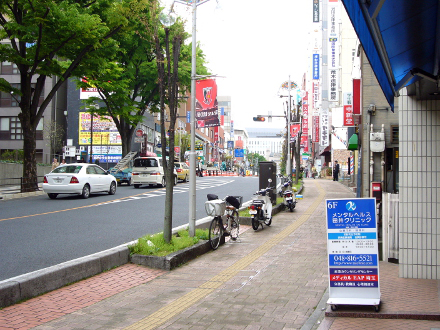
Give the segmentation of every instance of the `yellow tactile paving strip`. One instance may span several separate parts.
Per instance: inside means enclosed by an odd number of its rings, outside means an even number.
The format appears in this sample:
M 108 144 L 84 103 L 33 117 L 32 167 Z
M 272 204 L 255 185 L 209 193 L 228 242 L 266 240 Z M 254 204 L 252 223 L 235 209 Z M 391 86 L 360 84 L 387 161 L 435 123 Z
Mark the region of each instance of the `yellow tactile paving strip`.
M 316 183 L 319 191 L 319 195 L 308 209 L 300 216 L 298 220 L 294 222 L 278 234 L 263 244 L 243 258 L 239 260 L 223 271 L 198 287 L 180 298 L 130 326 L 125 328 L 125 330 L 132 330 L 143 329 L 141 330 L 153 329 L 163 324 L 208 295 L 238 274 L 238 272 L 244 269 L 288 236 L 307 221 L 325 197 L 325 192 L 318 183 Z

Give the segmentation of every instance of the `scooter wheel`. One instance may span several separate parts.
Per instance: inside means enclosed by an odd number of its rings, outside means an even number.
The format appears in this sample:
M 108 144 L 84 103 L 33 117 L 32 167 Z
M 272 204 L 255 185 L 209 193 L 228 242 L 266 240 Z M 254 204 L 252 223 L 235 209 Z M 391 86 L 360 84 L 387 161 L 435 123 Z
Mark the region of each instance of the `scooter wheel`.
M 268 226 L 270 226 L 272 222 L 272 216 L 270 219 L 267 219 L 263 222 Z
M 259 221 L 253 217 L 252 220 L 252 227 L 254 230 L 254 231 L 258 230 L 259 226 Z
M 289 208 L 290 212 L 293 212 L 294 207 L 293 204 L 289 204 Z

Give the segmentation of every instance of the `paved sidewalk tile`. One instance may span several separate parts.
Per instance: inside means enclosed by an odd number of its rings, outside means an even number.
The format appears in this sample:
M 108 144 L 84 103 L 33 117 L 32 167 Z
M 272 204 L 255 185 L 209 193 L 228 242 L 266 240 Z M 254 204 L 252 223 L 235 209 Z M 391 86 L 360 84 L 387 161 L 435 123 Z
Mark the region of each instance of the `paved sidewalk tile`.
M 117 268 L 90 278 L 18 304 L 0 310 L 0 330 L 9 329 L 20 329 L 25 330 L 61 317 L 74 312 L 103 300 L 118 293 L 147 282 L 164 273 L 164 271 L 147 268 L 132 264 L 127 264 Z

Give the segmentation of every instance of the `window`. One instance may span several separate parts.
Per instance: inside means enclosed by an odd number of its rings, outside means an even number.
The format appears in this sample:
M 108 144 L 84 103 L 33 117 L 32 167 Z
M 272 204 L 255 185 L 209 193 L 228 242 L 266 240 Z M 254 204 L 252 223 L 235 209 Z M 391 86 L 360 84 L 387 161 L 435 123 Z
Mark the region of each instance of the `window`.
M 9 62 L 3 62 L 1 63 L 0 74 L 4 75 L 13 74 L 19 74 L 19 71 L 16 64 Z
M 0 98 L 0 107 L 18 107 L 21 99 L 21 96 L 17 95 L 14 95 L 10 93 L 4 92 L 2 90 Z M 20 84 L 11 84 L 11 86 L 18 89 L 20 88 Z
M 23 140 L 23 130 L 20 121 L 18 117 L 0 117 L 0 140 Z M 41 120 L 37 127 L 36 135 L 36 139 L 41 140 L 43 139 L 43 120 Z
M 103 175 L 105 174 L 105 171 L 99 167 L 95 166 L 94 165 L 94 169 L 96 173 L 96 174 Z
M 51 172 L 53 173 L 79 173 L 80 169 L 81 171 L 82 166 L 81 166 L 67 165 L 69 166 L 64 166 L 58 167 Z
M 394 144 L 398 144 L 399 142 L 399 126 L 395 125 L 392 125 L 390 126 L 391 130 L 391 143 Z
M 12 117 L 10 121 L 10 139 L 12 140 L 16 140 L 23 139 L 21 124 L 21 123 L 18 118 L 19 117 Z
M 0 107 L 19 107 L 19 103 L 21 100 L 21 96 L 14 94 L 3 92 L 1 92 L 0 97 Z M 39 100 L 39 106 L 41 105 L 44 100 L 44 88 Z M 14 83 L 10 85 L 16 89 L 20 89 L 20 84 L 16 83 Z M 31 88 L 33 89 L 35 88 L 35 84 L 31 84 Z

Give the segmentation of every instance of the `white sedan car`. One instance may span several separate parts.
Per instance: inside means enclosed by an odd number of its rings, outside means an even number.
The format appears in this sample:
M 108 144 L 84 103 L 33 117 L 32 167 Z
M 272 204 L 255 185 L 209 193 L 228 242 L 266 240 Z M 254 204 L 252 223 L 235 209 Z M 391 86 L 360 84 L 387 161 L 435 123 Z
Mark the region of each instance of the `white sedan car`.
M 98 165 L 85 163 L 74 163 L 72 164 L 68 164 L 60 165 L 48 174 L 44 176 L 43 191 L 48 194 L 49 198 L 54 199 L 60 194 L 76 194 L 80 195 L 85 199 L 89 197 L 91 193 L 107 193 L 113 196 L 116 192 L 117 181 L 115 177 L 107 172 Z

